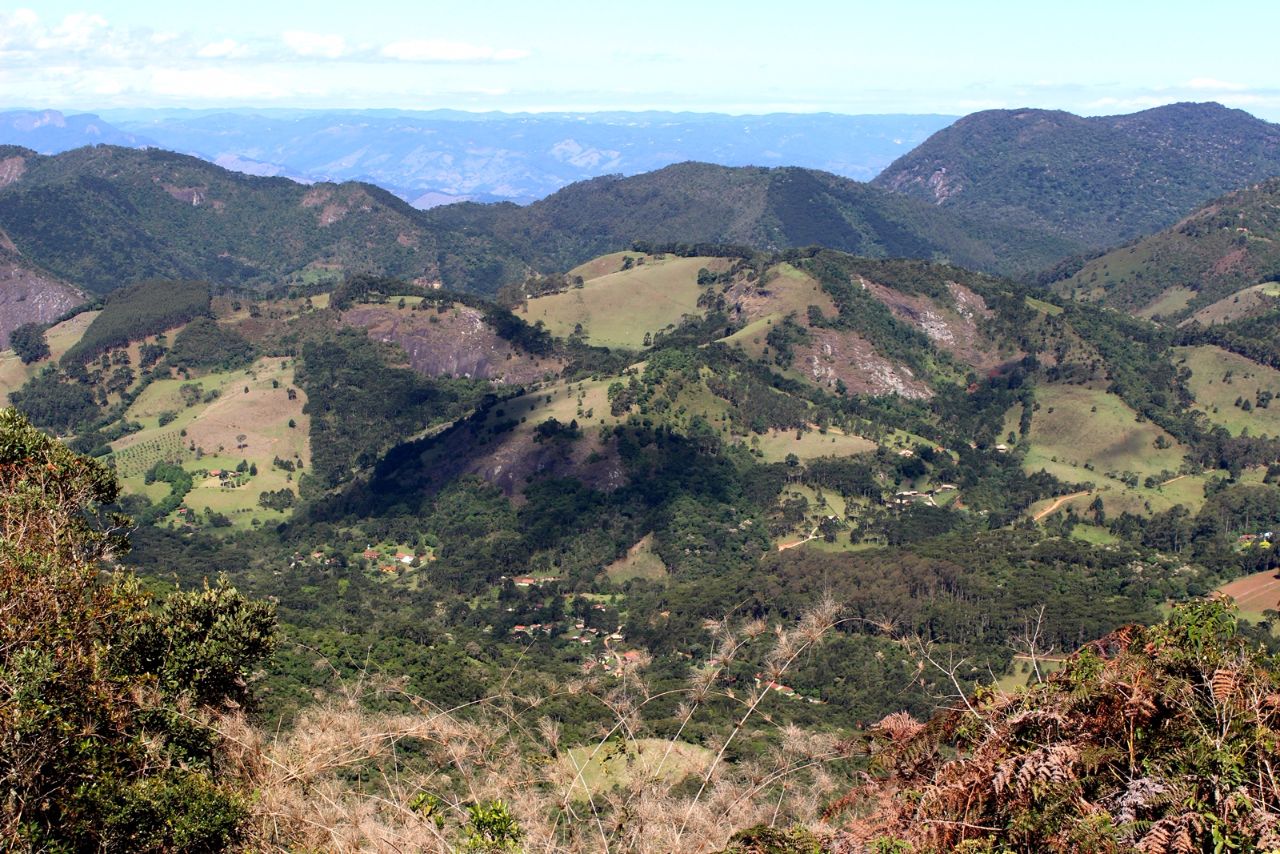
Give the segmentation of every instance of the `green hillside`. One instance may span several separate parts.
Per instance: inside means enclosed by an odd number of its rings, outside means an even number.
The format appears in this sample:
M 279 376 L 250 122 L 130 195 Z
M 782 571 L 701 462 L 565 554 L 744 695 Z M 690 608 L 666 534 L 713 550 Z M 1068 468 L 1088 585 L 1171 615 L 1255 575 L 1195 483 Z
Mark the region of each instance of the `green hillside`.
M 264 846 L 294 839 L 326 851 L 309 798 L 318 790 L 359 806 L 362 823 L 411 851 L 466 838 L 477 814 L 558 840 L 589 825 L 593 801 L 620 810 L 638 798 L 700 816 L 713 851 L 727 839 L 718 800 L 698 807 L 703 780 L 736 803 L 734 825 L 816 814 L 812 785 L 829 801 L 863 781 L 861 755 L 848 755 L 887 714 L 930 715 L 944 692 L 991 697 L 989 683 L 1033 680 L 1018 639 L 1030 631 L 1056 667 L 1081 645 L 1129 623 L 1156 623 L 1165 607 L 1275 566 L 1257 534 L 1280 524 L 1280 441 L 1211 422 L 1225 351 L 1181 341 L 1194 333 L 1032 291 L 1018 283 L 944 264 L 859 257 L 825 249 L 754 252 L 724 247 L 652 247 L 590 259 L 563 274 L 530 278 L 510 306 L 391 277 L 349 276 L 330 293 L 277 298 L 209 294 L 201 284 L 147 281 L 48 331 L 51 356 L 24 367 L 0 355 L 0 375 L 18 408 L 104 464 L 125 490 L 107 509 L 135 519 L 129 563 L 163 598 L 224 574 L 250 597 L 275 603 L 282 643 L 256 679 L 253 715 L 279 733 L 253 748 L 277 762 L 212 765 L 256 793 L 240 813 Z M 1240 363 L 1230 385 L 1259 394 L 1275 377 Z M 520 798 L 452 811 L 439 805 L 507 795 L 512 777 L 521 781 Z M 272 797 L 289 798 L 306 829 L 280 825 Z M 1267 588 L 1254 583 L 1238 595 L 1265 617 Z M 603 825 L 611 849 L 628 850 L 631 839 L 612 819 Z M 234 709 L 228 730 L 242 746 L 253 724 Z
M 1119 309 L 1174 321 L 1192 317 L 1205 326 L 1231 319 L 1240 312 L 1256 310 L 1274 300 L 1275 290 L 1264 285 L 1280 275 L 1280 179 L 1272 179 L 1241 189 L 1207 203 L 1170 228 L 1100 256 L 1084 264 L 1075 274 L 1053 285 L 1058 292 L 1104 303 Z M 1261 284 L 1250 293 L 1241 293 Z
M 304 186 L 282 178 L 259 178 L 229 171 L 199 159 L 156 149 L 136 150 L 97 145 L 49 157 L 10 147 L 11 162 L 21 162 L 17 178 L 0 189 L 0 225 L 21 255 L 67 281 L 98 294 L 144 278 L 203 279 L 216 284 L 257 287 L 310 279 L 310 271 L 374 271 L 428 280 L 445 279 L 453 287 L 475 287 L 517 273 L 518 263 L 509 273 L 487 245 L 475 251 L 470 236 L 433 231 L 422 224 L 419 212 L 385 191 L 369 185 L 352 183 Z
M 1217 104 L 1181 103 L 1128 115 L 1083 117 L 1064 112 L 1034 109 L 994 110 L 975 113 L 954 123 L 893 163 L 872 182 L 874 186 L 992 221 L 1042 229 L 1075 245 L 1080 252 L 1102 249 L 1168 227 L 1192 210 L 1224 192 L 1280 174 L 1280 127 Z
M 258 178 L 228 171 L 198 159 L 154 149 L 134 150 L 98 145 L 47 157 L 9 146 L 5 152 L 15 178 L 0 190 L 0 228 L 24 260 L 97 295 L 142 279 L 202 279 L 224 288 L 306 285 L 360 271 L 442 284 L 457 290 L 486 293 L 523 280 L 529 270 L 556 273 L 637 242 L 739 244 L 770 250 L 816 244 L 869 256 L 946 260 L 977 269 L 1007 272 L 1040 269 L 1072 250 L 1072 244 L 1016 224 L 993 225 L 827 173 L 801 169 L 734 168 L 688 163 L 629 178 L 608 177 L 578 183 L 529 206 L 460 204 L 419 212 L 383 190 L 358 183 L 302 185 L 280 178 Z

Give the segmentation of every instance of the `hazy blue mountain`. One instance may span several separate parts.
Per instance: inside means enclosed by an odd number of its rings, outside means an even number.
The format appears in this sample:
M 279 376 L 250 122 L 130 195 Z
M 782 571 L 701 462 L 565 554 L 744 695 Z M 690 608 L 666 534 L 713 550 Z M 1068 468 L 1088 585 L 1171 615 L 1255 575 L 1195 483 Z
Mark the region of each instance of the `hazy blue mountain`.
M 955 118 L 935 115 L 852 116 L 828 114 L 779 114 L 759 116 L 654 112 L 529 114 L 377 111 L 133 111 L 110 114 L 118 126 L 157 141 L 162 146 L 255 174 L 333 181 L 359 180 L 376 184 L 423 208 L 461 199 L 533 201 L 580 180 L 611 174 L 633 175 L 692 160 L 731 166 L 802 166 L 865 181 Z
M 131 147 L 142 147 L 156 144 L 145 137 L 125 131 L 92 114 L 80 114 L 66 115 L 56 110 L 0 112 L 0 144 L 19 145 L 43 154 L 54 154 L 86 145 L 107 144 Z

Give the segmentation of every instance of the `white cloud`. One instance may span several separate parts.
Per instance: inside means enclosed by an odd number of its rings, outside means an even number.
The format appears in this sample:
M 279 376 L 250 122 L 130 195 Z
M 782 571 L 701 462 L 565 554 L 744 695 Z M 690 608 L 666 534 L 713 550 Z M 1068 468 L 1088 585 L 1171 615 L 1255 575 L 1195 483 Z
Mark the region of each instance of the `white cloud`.
M 220 68 L 153 68 L 146 83 L 146 91 L 163 97 L 194 100 L 259 98 L 264 99 L 276 99 L 298 94 L 297 90 L 274 81 L 270 76 L 246 74 Z
M 42 49 L 62 49 L 76 51 L 84 51 L 102 44 L 104 33 L 108 28 L 107 20 L 101 16 L 84 13 L 73 13 L 65 17 L 38 45 Z
M 332 59 L 340 58 L 347 53 L 347 46 L 343 36 L 336 34 L 328 34 L 303 31 L 286 31 L 282 37 L 285 45 L 299 56 Z
M 463 62 L 509 62 L 529 57 L 529 51 L 514 49 L 498 49 L 466 43 L 435 39 L 415 39 L 398 41 L 385 45 L 380 52 L 381 56 L 392 59 L 411 62 L 440 63 Z
M 1195 90 L 1232 91 L 1242 91 L 1250 88 L 1243 84 L 1229 82 L 1207 77 L 1199 77 L 1190 80 L 1186 84 L 1188 88 Z
M 230 38 L 206 44 L 195 53 L 199 58 L 218 59 L 240 58 L 248 55 L 248 50 L 244 45 Z

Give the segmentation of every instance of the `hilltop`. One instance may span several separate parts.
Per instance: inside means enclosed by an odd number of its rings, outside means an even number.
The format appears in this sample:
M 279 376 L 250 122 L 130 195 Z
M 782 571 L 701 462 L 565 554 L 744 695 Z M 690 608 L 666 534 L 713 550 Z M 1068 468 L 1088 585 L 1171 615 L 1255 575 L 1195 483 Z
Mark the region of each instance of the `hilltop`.
M 1179 103 L 1128 115 L 1083 118 L 1066 112 L 1031 109 L 982 111 L 965 117 L 892 163 L 872 184 L 946 208 L 996 221 L 1042 228 L 1075 244 L 1080 251 L 1105 248 L 1167 227 L 1207 200 L 1244 185 L 1280 174 L 1280 127 L 1214 103 Z
M 563 270 L 601 254 L 629 246 L 633 242 L 739 244 L 770 251 L 814 245 L 872 257 L 900 257 L 948 261 L 980 270 L 1004 272 L 1033 269 L 1064 256 L 1071 245 L 1030 227 L 996 226 L 824 172 L 798 168 L 727 167 L 690 162 L 631 177 L 608 176 L 574 184 L 527 207 L 454 205 L 427 212 L 426 221 L 494 235 L 540 270 Z

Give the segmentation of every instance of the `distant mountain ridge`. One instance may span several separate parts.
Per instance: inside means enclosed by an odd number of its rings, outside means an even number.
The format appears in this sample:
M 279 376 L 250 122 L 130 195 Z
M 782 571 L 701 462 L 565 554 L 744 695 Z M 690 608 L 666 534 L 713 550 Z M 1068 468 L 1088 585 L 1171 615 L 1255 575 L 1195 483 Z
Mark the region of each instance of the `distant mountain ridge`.
M 0 225 L 25 261 L 96 294 L 144 278 L 202 279 L 224 286 L 266 287 L 308 281 L 315 277 L 367 270 L 489 295 L 533 271 L 561 272 L 603 253 L 629 247 L 634 241 L 738 243 L 769 250 L 816 244 L 873 257 L 907 257 L 950 261 L 988 272 L 1038 268 L 1065 254 L 1067 244 L 1034 231 L 1009 227 L 992 228 L 937 207 L 830 174 L 801 169 L 732 168 L 690 162 L 632 178 L 601 178 L 576 184 L 531 205 L 468 203 L 418 211 L 383 189 L 360 183 L 302 185 L 285 179 L 246 176 L 191 157 L 155 149 L 139 150 L 101 146 L 45 157 L 25 149 L 0 147 L 6 178 L 0 190 Z
M 367 110 L 343 111 L 264 111 L 246 113 L 234 111 L 133 111 L 108 114 L 111 126 L 97 117 L 63 117 L 54 110 L 43 113 L 48 122 L 92 118 L 103 135 L 99 138 L 62 134 L 60 146 L 37 143 L 36 136 L 0 122 L 0 141 L 51 153 L 94 142 L 128 145 L 155 145 L 206 159 L 251 174 L 288 176 L 308 182 L 357 180 L 376 184 L 421 208 L 459 200 L 532 202 L 576 181 L 613 173 L 638 174 L 690 159 L 727 165 L 802 166 L 867 181 L 892 160 L 952 121 L 953 115 L 888 115 L 780 114 L 749 116 L 655 112 L 557 113 L 522 114 Z
M 1082 251 L 1103 249 L 1166 227 L 1221 193 L 1280 174 L 1280 126 L 1214 103 L 1178 103 L 1128 115 L 1083 118 L 1066 112 L 1032 109 L 982 111 L 962 118 L 892 164 L 872 182 L 877 186 L 957 211 L 1001 221 L 1040 227 L 1077 243 Z
M 105 144 L 132 147 L 152 146 L 157 143 L 147 138 L 121 129 L 93 114 L 65 114 L 56 110 L 20 110 L 0 112 L 0 144 L 19 145 L 43 154 L 53 154 L 87 145 Z
M 305 186 L 280 178 L 252 178 L 193 158 L 156 149 L 138 150 L 98 145 L 47 157 L 20 148 L 0 147 L 6 180 L 0 188 L 0 227 L 24 260 L 91 292 L 104 293 L 130 282 L 146 278 L 203 279 L 223 285 L 261 285 L 312 269 L 375 269 L 413 278 L 438 275 L 438 258 L 449 256 L 450 248 L 437 245 L 420 225 L 417 212 L 387 192 L 373 186 L 356 184 Z
M 629 178 L 604 177 L 578 183 L 524 208 L 508 205 L 454 205 L 427 212 L 423 218 L 444 228 L 490 233 L 540 270 L 563 270 L 599 254 L 622 248 L 638 240 L 662 243 L 734 243 L 767 250 L 816 245 L 870 257 L 900 257 L 947 261 L 981 271 L 1007 273 L 1036 269 L 1070 252 L 1071 244 L 1035 230 L 1009 226 L 996 227 L 862 183 L 827 173 L 799 168 L 726 167 L 691 161 Z

